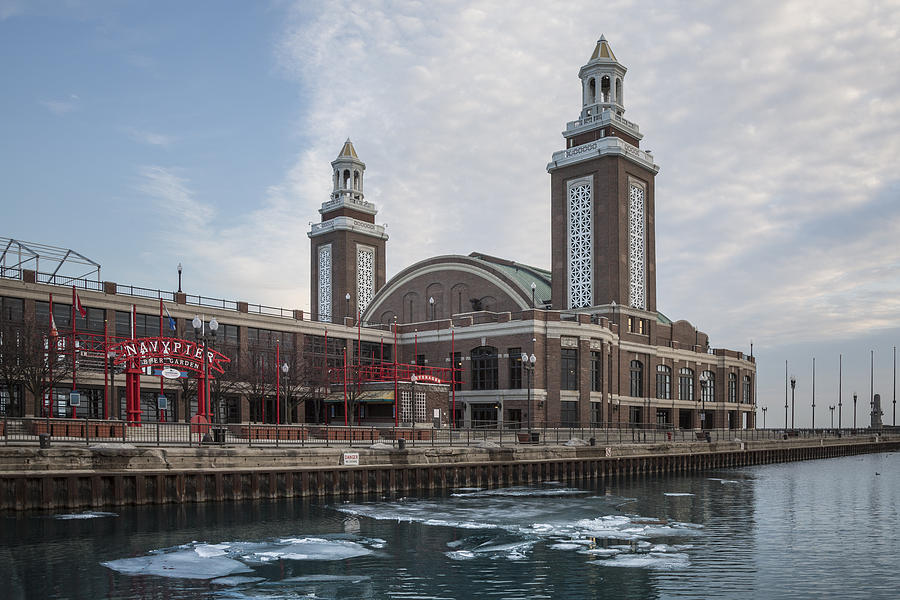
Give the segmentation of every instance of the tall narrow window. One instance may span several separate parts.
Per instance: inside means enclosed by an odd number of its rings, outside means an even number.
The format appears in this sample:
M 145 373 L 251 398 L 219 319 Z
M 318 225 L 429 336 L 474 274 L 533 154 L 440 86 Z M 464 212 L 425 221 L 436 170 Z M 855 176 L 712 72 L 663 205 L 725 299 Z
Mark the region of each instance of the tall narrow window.
M 489 346 L 482 346 L 472 350 L 471 354 L 472 372 L 472 390 L 491 390 L 498 389 L 498 357 L 496 348 Z
M 704 371 L 701 375 L 701 384 L 702 400 L 705 402 L 715 402 L 715 374 L 710 371 Z
M 630 364 L 630 396 L 635 397 L 643 397 L 643 364 L 637 360 L 632 360 Z
M 748 404 L 752 404 L 752 389 L 751 378 L 748 374 L 743 377 L 743 403 Z
M 630 189 L 629 216 L 629 272 L 630 276 L 629 295 L 629 302 L 632 307 L 646 309 L 645 279 L 646 281 L 645 264 L 645 192 L 642 186 L 631 184 Z
M 578 353 L 577 349 L 571 348 L 561 348 L 561 377 L 560 390 L 578 390 Z
M 733 403 L 737 403 L 737 375 L 734 373 L 729 373 L 728 380 L 728 402 Z
M 523 386 L 521 348 L 516 347 L 508 349 L 509 375 L 509 389 L 521 389 Z
M 319 246 L 318 257 L 318 304 L 319 320 L 325 322 L 330 322 L 332 317 L 332 294 L 331 277 L 332 257 L 330 244 Z
M 671 368 L 665 365 L 658 365 L 657 368 L 656 384 L 657 390 L 657 399 L 671 399 L 671 381 L 672 373 Z
M 357 246 L 357 294 L 358 310 L 362 313 L 370 303 L 374 293 L 374 272 L 375 252 L 374 248 L 361 246 Z
M 568 259 L 569 291 L 569 308 L 578 308 L 591 306 L 593 302 L 592 285 L 592 185 L 589 177 L 568 184 Z
M 603 368 L 602 357 L 602 353 L 598 351 L 591 351 L 591 392 L 602 392 Z
M 679 400 L 694 400 L 694 371 L 689 368 L 680 368 L 679 387 Z

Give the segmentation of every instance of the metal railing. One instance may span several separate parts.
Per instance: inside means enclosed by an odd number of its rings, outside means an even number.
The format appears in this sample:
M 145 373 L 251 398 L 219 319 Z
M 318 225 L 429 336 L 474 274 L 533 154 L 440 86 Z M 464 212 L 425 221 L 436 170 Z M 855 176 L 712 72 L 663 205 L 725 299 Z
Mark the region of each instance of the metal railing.
M 123 443 L 138 446 L 212 446 L 283 447 L 367 447 L 377 443 L 392 446 L 512 446 L 522 444 L 534 445 L 605 446 L 627 444 L 691 443 L 703 442 L 841 438 L 882 433 L 871 429 L 703 429 L 681 429 L 662 426 L 645 428 L 616 423 L 581 427 L 544 425 L 528 429 L 527 425 L 499 428 L 495 422 L 480 422 L 466 428 L 437 428 L 407 425 L 380 424 L 347 426 L 326 424 L 307 424 L 285 425 L 258 423 L 217 424 L 146 421 L 133 425 L 120 420 L 48 418 L 44 417 L 24 418 L 1 417 L 0 422 L 0 437 L 5 445 L 16 444 L 60 443 L 88 446 L 101 443 Z

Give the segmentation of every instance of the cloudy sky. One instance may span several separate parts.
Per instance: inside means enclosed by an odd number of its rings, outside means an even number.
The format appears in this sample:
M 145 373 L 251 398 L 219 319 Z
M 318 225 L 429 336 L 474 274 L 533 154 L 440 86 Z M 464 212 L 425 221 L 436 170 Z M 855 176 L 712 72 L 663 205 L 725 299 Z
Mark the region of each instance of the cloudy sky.
M 388 276 L 429 255 L 481 251 L 549 268 L 549 179 L 545 165 L 564 144 L 560 132 L 580 111 L 579 70 L 603 32 L 628 72 L 625 81 L 626 117 L 638 123 L 658 163 L 656 214 L 659 306 L 670 318 L 688 318 L 710 334 L 713 345 L 748 351 L 751 339 L 759 362 L 759 402 L 770 407 L 768 425 L 783 425 L 785 359 L 798 378 L 797 425 L 809 425 L 812 357 L 816 357 L 817 425 L 827 423 L 827 405 L 837 403 L 837 355 L 844 354 L 844 402 L 855 389 L 861 396 L 859 422 L 868 422 L 870 350 L 875 352 L 875 392 L 892 401 L 892 351 L 900 333 L 900 2 L 487 2 L 137 2 L 0 0 L 0 175 L 2 190 L 1 236 L 71 247 L 103 264 L 103 279 L 174 290 L 177 262 L 183 262 L 185 291 L 308 310 L 309 226 L 330 190 L 330 163 L 348 136 L 367 165 L 365 196 L 376 203 L 389 233 Z

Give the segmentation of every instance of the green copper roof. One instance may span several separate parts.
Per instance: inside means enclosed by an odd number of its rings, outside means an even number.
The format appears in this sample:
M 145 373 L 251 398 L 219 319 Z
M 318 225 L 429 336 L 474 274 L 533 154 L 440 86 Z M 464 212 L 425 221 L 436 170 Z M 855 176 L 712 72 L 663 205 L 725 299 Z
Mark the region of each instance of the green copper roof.
M 469 257 L 489 263 L 495 268 L 499 270 L 519 285 L 525 293 L 526 297 L 530 297 L 531 291 L 531 284 L 535 283 L 535 302 L 538 309 L 551 301 L 551 271 L 479 253 L 473 251 Z

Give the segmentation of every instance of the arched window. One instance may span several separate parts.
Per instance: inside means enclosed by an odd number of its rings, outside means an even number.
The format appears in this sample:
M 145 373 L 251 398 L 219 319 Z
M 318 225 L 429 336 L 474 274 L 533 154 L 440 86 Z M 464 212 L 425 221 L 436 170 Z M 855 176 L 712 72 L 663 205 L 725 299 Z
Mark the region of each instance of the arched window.
M 694 400 L 694 373 L 692 369 L 688 368 L 680 368 L 679 387 L 679 400 Z
M 672 372 L 671 368 L 665 365 L 657 365 L 657 375 L 656 379 L 657 395 L 657 399 L 671 399 L 671 382 Z
M 588 99 L 588 103 L 592 104 L 596 103 L 596 78 L 591 78 L 589 82 Z
M 752 391 L 751 378 L 749 375 L 745 375 L 743 379 L 743 403 L 748 404 L 752 404 Z
M 729 373 L 728 380 L 728 402 L 733 403 L 737 403 L 737 377 L 735 373 Z
M 349 169 L 345 169 L 343 173 L 343 183 L 342 188 L 345 189 L 349 189 L 350 179 L 351 175 Z
M 601 80 L 601 101 L 604 103 L 609 103 L 610 99 L 611 84 L 609 76 L 604 75 Z
M 623 104 L 622 95 L 622 82 L 620 78 L 617 78 L 615 88 L 615 101 L 619 104 Z
M 630 396 L 635 397 L 643 397 L 643 364 L 637 360 L 632 360 L 630 364 Z
M 353 182 L 353 189 L 358 191 L 359 189 L 360 191 L 360 175 L 359 171 L 354 171 Z
M 498 389 L 498 356 L 496 347 L 486 346 L 474 348 L 471 352 L 472 386 L 472 390 L 491 390 Z
M 712 372 L 707 370 L 702 372 L 700 379 L 701 385 L 702 400 L 705 402 L 715 402 L 715 374 Z

